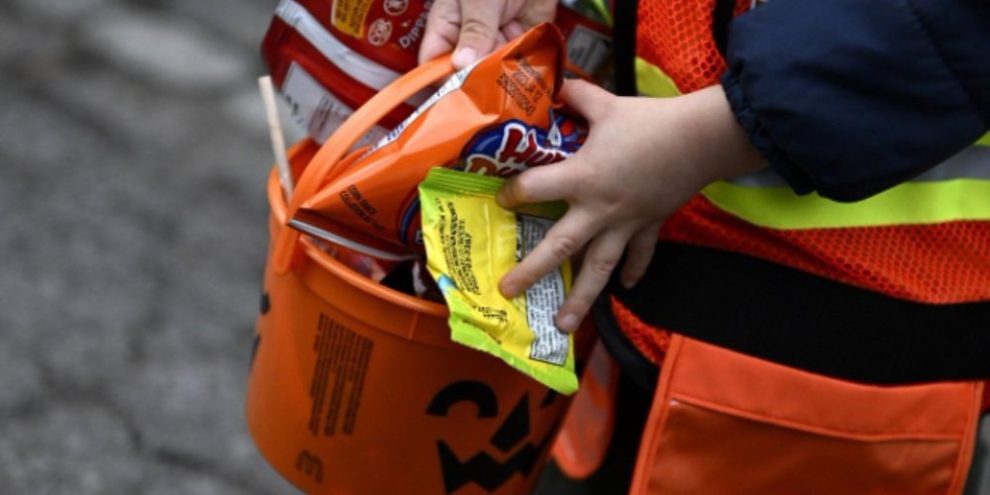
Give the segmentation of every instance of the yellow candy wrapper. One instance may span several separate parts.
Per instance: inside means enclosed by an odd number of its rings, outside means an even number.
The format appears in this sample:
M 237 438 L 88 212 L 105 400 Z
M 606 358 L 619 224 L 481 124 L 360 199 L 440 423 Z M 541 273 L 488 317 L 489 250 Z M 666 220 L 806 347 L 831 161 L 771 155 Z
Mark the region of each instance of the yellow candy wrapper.
M 566 207 L 561 203 L 529 205 L 518 212 L 503 209 L 496 203 L 495 196 L 505 179 L 434 167 L 419 187 L 423 237 L 427 256 L 427 267 L 443 293 L 450 311 L 451 338 L 456 342 L 497 356 L 512 366 L 560 393 L 571 394 L 577 390 L 578 382 L 574 367 L 573 336 L 560 332 L 553 318 L 571 287 L 572 275 L 569 262 L 541 279 L 523 294 L 511 300 L 504 297 L 498 289 L 498 281 L 535 247 Z

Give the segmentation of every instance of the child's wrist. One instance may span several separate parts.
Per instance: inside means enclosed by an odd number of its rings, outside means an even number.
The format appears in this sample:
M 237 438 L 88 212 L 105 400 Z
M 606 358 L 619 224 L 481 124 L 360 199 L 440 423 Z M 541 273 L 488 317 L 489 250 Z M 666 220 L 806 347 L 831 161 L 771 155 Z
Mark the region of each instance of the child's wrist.
M 685 96 L 684 124 L 696 166 L 697 178 L 703 187 L 712 182 L 748 173 L 765 167 L 765 162 L 760 154 L 752 145 L 732 112 L 721 86 L 715 85 Z

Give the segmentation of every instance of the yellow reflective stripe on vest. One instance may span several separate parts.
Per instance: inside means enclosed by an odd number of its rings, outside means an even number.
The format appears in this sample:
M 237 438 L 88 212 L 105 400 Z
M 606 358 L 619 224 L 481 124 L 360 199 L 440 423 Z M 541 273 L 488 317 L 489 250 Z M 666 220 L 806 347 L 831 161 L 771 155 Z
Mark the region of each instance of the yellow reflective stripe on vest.
M 608 6 L 606 5 L 605 0 L 588 0 L 587 2 L 605 22 L 609 27 L 613 27 L 614 21 L 611 12 Z
M 865 200 L 853 203 L 839 203 L 814 194 L 799 196 L 790 189 L 782 178 L 771 170 L 765 170 L 713 184 L 703 190 L 703 194 L 721 209 L 756 225 L 780 229 L 792 229 L 867 226 L 891 224 L 922 224 L 958 220 L 990 220 L 990 148 L 974 146 L 968 148 L 910 181 Z
M 656 66 L 637 56 L 635 62 L 637 89 L 640 95 L 652 97 L 667 97 L 678 96 L 681 94 L 672 79 Z
M 937 182 L 911 182 L 902 184 L 865 200 L 853 203 L 841 203 L 823 198 L 814 193 L 798 197 L 788 186 L 751 188 L 722 181 L 711 184 L 701 192 L 722 210 L 758 226 L 777 229 L 794 229 L 856 227 L 902 224 L 927 224 L 958 220 L 990 220 L 990 181 L 977 179 L 957 179 Z
M 958 220 L 990 220 L 990 158 L 982 146 L 990 146 L 990 132 L 975 143 L 980 148 L 970 148 L 912 181 L 900 185 L 862 201 L 851 203 L 842 203 L 823 198 L 815 193 L 799 196 L 775 173 L 767 171 L 737 180 L 716 182 L 705 188 L 701 193 L 721 209 L 750 223 L 767 228 L 794 229 L 851 227 L 903 224 L 926 224 Z M 638 57 L 635 62 L 638 91 L 643 96 L 670 97 L 682 94 L 668 75 L 656 66 Z

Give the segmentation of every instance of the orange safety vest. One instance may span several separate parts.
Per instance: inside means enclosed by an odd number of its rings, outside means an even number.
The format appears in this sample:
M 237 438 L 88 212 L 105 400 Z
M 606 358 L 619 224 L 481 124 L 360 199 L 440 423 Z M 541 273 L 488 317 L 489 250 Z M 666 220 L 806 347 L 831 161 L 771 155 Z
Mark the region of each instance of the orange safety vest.
M 872 385 L 821 375 L 696 340 L 646 322 L 619 297 L 611 297 L 612 313 L 626 337 L 644 356 L 661 366 L 660 381 L 644 436 L 631 493 L 960 493 L 964 484 L 983 396 L 983 382 L 973 380 L 938 381 L 915 385 Z M 771 171 L 710 185 L 667 220 L 659 241 L 691 249 L 725 251 L 744 255 L 893 299 L 932 306 L 990 302 L 990 148 L 975 146 L 914 180 L 857 203 L 838 203 L 813 194 L 798 197 Z M 711 30 L 718 0 L 640 0 L 637 10 L 635 71 L 641 95 L 670 96 L 715 84 L 726 67 Z M 756 1 L 736 0 L 731 14 L 739 15 L 758 5 Z

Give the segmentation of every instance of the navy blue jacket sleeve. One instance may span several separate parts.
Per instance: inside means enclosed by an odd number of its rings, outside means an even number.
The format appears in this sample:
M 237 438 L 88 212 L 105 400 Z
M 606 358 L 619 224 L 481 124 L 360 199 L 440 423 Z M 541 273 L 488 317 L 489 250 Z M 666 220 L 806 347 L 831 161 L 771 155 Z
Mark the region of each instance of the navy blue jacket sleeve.
M 975 142 L 990 126 L 990 0 L 774 0 L 736 18 L 730 25 L 727 58 L 729 68 L 721 81 L 735 115 L 758 150 L 798 193 L 814 192 L 839 201 L 863 199 L 917 175 Z

